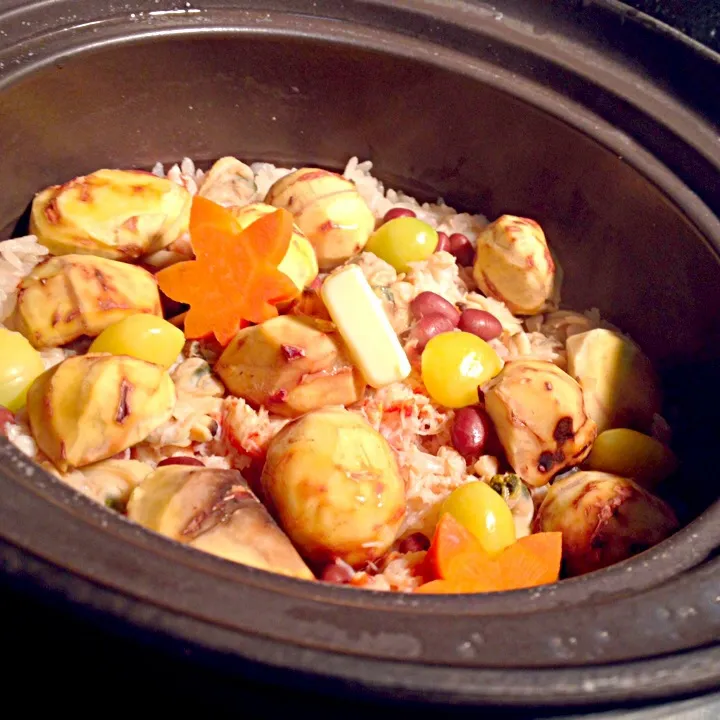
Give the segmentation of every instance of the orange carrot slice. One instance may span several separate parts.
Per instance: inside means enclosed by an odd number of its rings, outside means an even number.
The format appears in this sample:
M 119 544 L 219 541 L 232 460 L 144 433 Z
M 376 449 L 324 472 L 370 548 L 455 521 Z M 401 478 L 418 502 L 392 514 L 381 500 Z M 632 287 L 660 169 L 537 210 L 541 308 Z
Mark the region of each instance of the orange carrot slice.
M 240 328 L 250 323 L 260 323 L 278 315 L 277 305 L 298 294 L 294 283 L 277 267 L 287 252 L 292 234 L 293 219 L 288 211 L 281 209 L 260 218 L 242 231 L 231 213 L 219 205 L 201 197 L 195 197 L 191 208 L 190 227 L 191 242 L 197 259 L 176 264 L 162 270 L 156 276 L 161 290 L 170 298 L 191 305 L 185 320 L 185 336 L 192 339 L 214 335 L 222 346 L 227 345 Z
M 476 537 L 461 524 L 450 513 L 443 513 L 436 527 L 430 547 L 424 561 L 423 575 L 430 579 L 446 579 L 462 574 L 462 567 L 472 562 L 472 558 L 479 560 L 488 557 Z M 455 565 L 458 569 L 454 570 Z
M 562 554 L 562 532 L 546 532 L 531 535 L 521 538 L 503 552 L 500 562 L 503 568 L 504 578 L 508 589 L 530 587 L 557 582 L 559 578 Z
M 463 594 L 476 592 L 472 583 L 464 583 L 461 581 L 441 580 L 443 579 L 428 582 L 416 588 L 414 592 L 420 594 Z
M 521 589 L 556 582 L 559 577 L 562 549 L 562 533 L 539 533 L 520 539 L 493 558 L 477 547 L 465 536 L 463 527 L 452 518 L 448 520 L 443 516 L 434 536 L 426 561 L 430 558 L 429 572 L 424 575 L 432 579 L 415 590 L 421 594 L 440 593 L 445 594 L 494 592 Z

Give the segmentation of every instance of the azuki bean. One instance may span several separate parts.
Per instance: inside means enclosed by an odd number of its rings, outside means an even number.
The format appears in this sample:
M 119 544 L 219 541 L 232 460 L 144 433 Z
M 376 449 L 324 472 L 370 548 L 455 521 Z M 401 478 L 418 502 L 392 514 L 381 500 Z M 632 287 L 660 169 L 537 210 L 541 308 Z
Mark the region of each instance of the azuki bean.
M 443 251 L 448 252 L 450 248 L 449 237 L 446 232 L 438 231 L 438 240 L 435 252 Z
M 449 252 L 454 255 L 458 264 L 462 266 L 472 266 L 474 259 L 474 249 L 468 238 L 464 234 L 458 233 L 453 233 L 449 238 Z
M 414 325 L 409 334 L 409 339 L 417 341 L 416 347 L 418 351 L 422 352 L 429 341 L 434 337 L 440 334 L 453 331 L 454 327 L 453 323 L 445 315 L 435 314 L 431 314 L 423 317 Z
M 430 291 L 423 291 L 410 302 L 410 310 L 414 318 L 419 319 L 432 314 L 444 315 L 453 323 L 453 327 L 457 326 L 460 319 L 460 313 L 454 305 L 438 294 Z
M 405 208 L 397 207 L 389 210 L 385 215 L 383 219 L 384 224 L 389 221 L 400 217 L 410 217 L 415 218 L 416 214 L 413 210 Z
M 503 330 L 502 326 L 498 319 L 490 313 L 479 309 L 470 308 L 463 311 L 460 316 L 458 327 L 460 330 L 471 333 L 486 341 L 494 339 L 500 336 Z
M 451 432 L 451 437 L 453 445 L 458 452 L 466 458 L 476 458 L 481 455 L 492 432 L 492 422 L 487 414 L 481 407 L 465 407 L 456 411 L 453 426 Z

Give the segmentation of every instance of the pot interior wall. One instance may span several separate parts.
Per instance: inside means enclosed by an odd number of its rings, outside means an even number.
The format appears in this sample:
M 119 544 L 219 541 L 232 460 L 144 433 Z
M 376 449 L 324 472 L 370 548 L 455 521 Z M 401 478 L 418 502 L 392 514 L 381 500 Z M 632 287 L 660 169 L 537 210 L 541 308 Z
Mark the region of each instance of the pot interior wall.
M 84 53 L 35 73 L 5 92 L 0 110 L 0 141 L 4 192 L 0 198 L 0 218 L 7 223 L 20 215 L 37 189 L 104 166 L 150 166 L 156 161 L 173 162 L 187 155 L 203 163 L 230 153 L 247 160 L 266 160 L 295 165 L 310 163 L 340 169 L 351 155 L 374 161 L 376 174 L 391 186 L 401 186 L 430 200 L 442 195 L 451 203 L 493 218 L 502 213 L 524 214 L 540 221 L 565 273 L 563 305 L 580 310 L 598 307 L 603 315 L 637 339 L 658 364 L 667 380 L 671 419 L 682 418 L 678 440 L 693 469 L 709 462 L 709 431 L 714 425 L 703 401 L 708 383 L 717 383 L 720 340 L 720 289 L 717 256 L 681 212 L 632 166 L 594 140 L 512 95 L 464 76 L 412 60 L 309 39 L 176 35 Z M 717 499 L 713 488 L 705 488 L 688 500 L 689 514 Z

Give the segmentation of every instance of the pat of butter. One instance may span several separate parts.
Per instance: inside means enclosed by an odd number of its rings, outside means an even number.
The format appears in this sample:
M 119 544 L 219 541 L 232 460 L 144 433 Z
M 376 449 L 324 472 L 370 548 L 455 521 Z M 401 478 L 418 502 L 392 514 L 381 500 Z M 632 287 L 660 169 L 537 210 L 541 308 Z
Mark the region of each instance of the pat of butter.
M 360 268 L 355 265 L 349 265 L 327 277 L 322 286 L 321 296 L 331 317 L 348 348 L 353 360 L 370 386 L 379 388 L 404 379 L 411 373 L 410 363 L 386 314 L 379 299 L 374 293 Z

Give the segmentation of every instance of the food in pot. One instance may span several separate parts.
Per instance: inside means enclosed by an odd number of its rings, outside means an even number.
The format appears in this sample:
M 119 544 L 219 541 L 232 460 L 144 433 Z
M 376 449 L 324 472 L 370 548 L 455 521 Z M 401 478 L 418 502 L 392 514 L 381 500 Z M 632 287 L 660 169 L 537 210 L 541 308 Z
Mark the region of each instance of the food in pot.
M 300 292 L 309 285 L 316 277 L 318 273 L 318 262 L 314 249 L 308 240 L 298 228 L 294 226 L 288 249 L 283 259 L 278 265 L 278 270 L 288 276 L 296 286 Z M 254 203 L 247 205 L 230 207 L 231 212 L 242 229 L 246 228 L 259 218 L 275 211 L 273 206 L 263 203 Z
M 421 364 L 422 380 L 431 398 L 439 404 L 451 408 L 461 408 L 474 404 L 478 399 L 478 389 L 485 385 L 501 371 L 502 362 L 496 351 L 486 342 L 474 335 L 463 331 L 440 333 L 429 341 L 422 353 Z
M 535 518 L 534 529 L 540 532 L 561 532 L 563 543 L 563 561 L 565 572 L 571 576 L 578 575 L 602 568 L 628 558 L 656 544 L 677 530 L 678 522 L 672 509 L 663 501 L 642 488 L 631 479 L 598 471 L 580 471 L 555 482 L 550 488 Z
M 37 194 L 33 235 L 0 243 L 0 435 L 72 488 L 164 536 L 226 560 L 298 578 L 358 588 L 425 594 L 498 592 L 538 586 L 606 566 L 660 542 L 678 526 L 673 512 L 660 496 L 679 469 L 652 364 L 635 343 L 601 320 L 597 311 L 558 310 L 560 277 L 543 230 L 534 220 L 506 215 L 492 221 L 385 189 L 370 176 L 370 165 L 352 160 L 342 175 L 314 168 L 287 170 L 224 156 L 203 175 L 189 160 L 165 175 L 105 170 Z
M 148 528 L 195 548 L 238 563 L 303 579 L 313 579 L 312 574 L 288 539 L 279 529 L 266 509 L 253 493 L 239 471 L 172 464 L 157 469 L 133 491 L 128 504 L 128 517 Z
M 413 217 L 395 217 L 386 222 L 372 234 L 365 249 L 387 262 L 400 272 L 407 272 L 410 268 L 410 263 L 426 260 L 436 250 L 438 242 L 438 235 L 436 230 L 426 223 Z
M 568 371 L 580 384 L 583 389 L 587 411 L 597 425 L 600 432 L 610 428 L 632 428 L 645 431 L 650 430 L 654 416 L 661 410 L 661 396 L 659 383 L 651 363 L 636 344 L 614 331 L 603 328 L 597 328 L 569 337 L 567 341 Z
M 157 283 L 151 274 L 142 268 L 125 263 L 87 255 L 66 255 L 51 258 L 37 266 L 19 285 L 14 315 L 11 322 L 36 348 L 50 348 L 65 345 L 83 336 L 94 337 L 111 325 L 129 316 L 144 313 L 160 316 L 162 312 Z
M 53 186 L 39 192 L 33 200 L 30 219 L 30 231 L 53 255 L 88 254 L 115 260 L 133 260 L 167 247 L 187 233 L 189 213 L 192 197 L 186 189 L 166 179 L 157 177 L 149 173 L 131 170 L 103 169 L 83 177 L 78 177 L 62 185 Z
M 147 477 L 152 473 L 154 468 L 149 464 L 137 460 L 127 459 L 109 458 L 83 467 L 82 470 L 72 469 L 64 473 L 59 471 L 51 462 L 42 462 L 41 465 L 68 485 L 98 502 L 118 512 L 125 512 L 127 508 L 127 503 L 133 490 Z
M 280 178 L 269 190 L 265 198 L 265 202 L 278 208 L 284 208 L 291 212 L 298 227 L 310 241 L 315 251 L 319 267 L 323 270 L 332 269 L 363 250 L 375 225 L 373 214 L 352 182 L 339 175 L 318 168 L 303 168 Z
M 12 412 L 16 411 L 25 406 L 28 389 L 39 375 L 43 373 L 45 368 L 41 355 L 21 334 L 4 328 L 0 328 L 0 406 Z
M 285 315 L 241 330 L 226 348 L 215 365 L 215 371 L 230 392 L 246 400 L 256 407 L 265 407 L 279 415 L 294 417 L 328 405 L 350 405 L 359 401 L 365 391 L 365 383 L 360 372 L 351 362 L 347 349 L 338 333 L 334 331 L 326 332 L 314 320 Z
M 175 387 L 168 373 L 158 365 L 126 356 L 113 356 L 102 354 L 88 354 L 66 359 L 37 378 L 28 391 L 27 408 L 31 429 L 39 447 L 61 471 L 86 465 L 113 456 L 142 441 L 154 430 L 169 419 L 176 401 Z
M 356 568 L 379 558 L 389 549 L 395 540 L 405 513 L 405 486 L 398 469 L 396 457 L 387 441 L 362 418 L 344 409 L 329 408 L 310 413 L 286 426 L 270 442 L 262 475 L 262 487 L 283 528 L 305 556 L 318 564 L 338 557 Z
M 90 346 L 89 353 L 107 353 L 115 355 L 126 355 L 160 365 L 167 369 L 176 362 L 185 344 L 185 337 L 181 330 L 162 318 L 147 314 L 135 314 L 125 318 L 103 330 Z
M 650 490 L 673 474 L 678 466 L 678 459 L 671 449 L 655 438 L 628 428 L 616 428 L 601 432 L 594 443 L 586 464 L 589 469 L 602 471 L 632 478 L 641 486 Z
M 236 158 L 229 156 L 217 160 L 206 174 L 198 188 L 198 194 L 220 205 L 239 207 L 245 206 L 252 201 L 256 193 L 255 175 L 250 167 Z
M 493 476 L 487 484 L 500 495 L 510 508 L 515 528 L 515 537 L 520 538 L 530 534 L 532 523 L 535 513 L 535 504 L 528 485 L 517 475 L 512 473 Z
M 597 433 L 596 425 L 586 412 L 581 388 L 569 375 L 550 362 L 535 360 L 517 360 L 508 363 L 494 381 L 488 384 L 484 394 L 486 407 L 513 470 L 532 486 L 544 485 L 565 469 L 579 465 L 589 453 Z
M 368 384 L 375 388 L 380 388 L 405 379 L 411 371 L 410 363 L 394 331 L 377 298 L 362 272 L 357 266 L 350 265 L 330 275 L 324 282 L 322 288 L 322 299 L 331 317 L 343 338 L 356 364 Z
M 477 481 L 465 484 L 453 491 L 442 505 L 441 513 L 449 513 L 477 538 L 485 552 L 491 555 L 495 555 L 514 543 L 516 538 L 514 522 L 510 508 L 504 497 L 484 482 Z
M 550 307 L 555 284 L 555 265 L 549 250 L 543 230 L 534 220 L 504 214 L 478 235 L 473 275 L 480 289 L 488 296 L 505 303 L 510 310 L 519 315 L 534 315 Z

